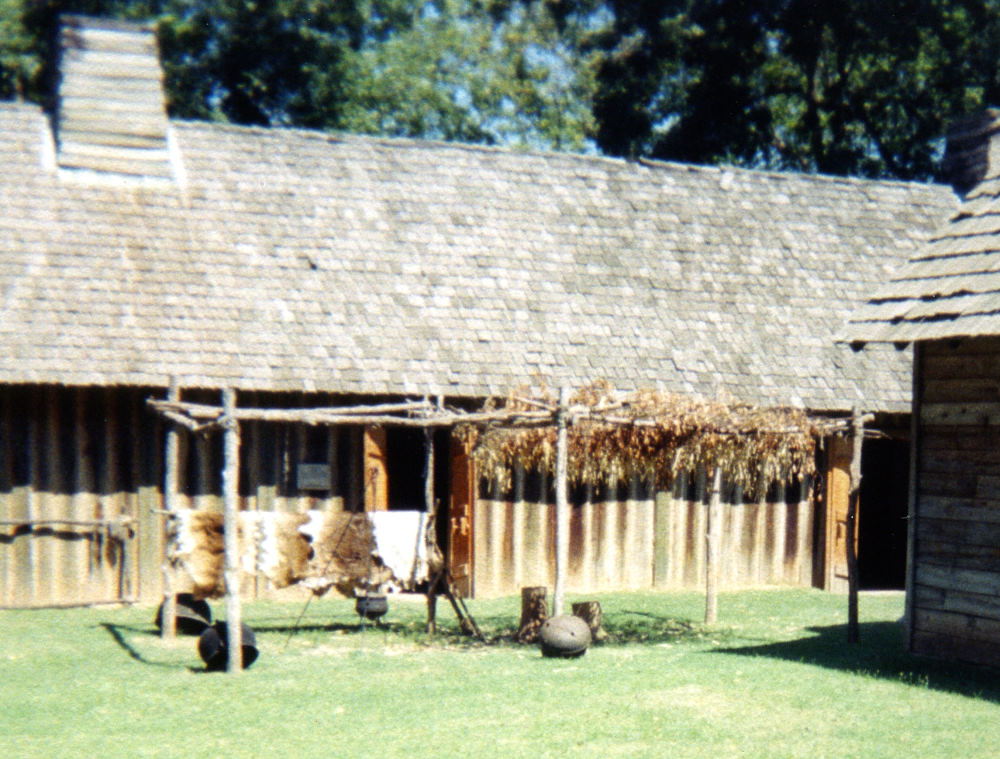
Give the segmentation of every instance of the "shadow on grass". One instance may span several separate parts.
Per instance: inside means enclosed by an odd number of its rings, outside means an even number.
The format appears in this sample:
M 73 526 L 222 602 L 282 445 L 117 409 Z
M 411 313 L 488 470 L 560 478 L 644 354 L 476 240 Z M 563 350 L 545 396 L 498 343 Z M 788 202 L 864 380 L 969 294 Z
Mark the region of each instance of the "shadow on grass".
M 462 631 L 455 620 L 440 622 L 434 634 L 427 633 L 425 621 L 384 619 L 379 622 L 339 621 L 321 622 L 314 619 L 297 623 L 274 616 L 244 619 L 256 635 L 273 635 L 281 651 L 299 635 L 331 634 L 341 636 L 386 635 L 401 641 L 441 648 L 480 648 L 486 646 L 524 646 L 517 639 L 517 619 L 508 615 L 482 617 L 477 621 L 485 636 L 485 641 Z M 721 643 L 732 636 L 725 630 L 709 630 L 697 623 L 674 617 L 658 615 L 643 611 L 622 610 L 604 617 L 604 628 L 609 637 L 600 646 L 672 643 Z M 144 646 L 131 643 L 138 638 L 159 638 L 159 629 L 153 626 L 105 623 L 100 623 L 119 647 L 132 659 L 146 665 L 171 668 L 184 668 L 182 664 L 156 660 L 143 653 Z M 189 636 L 193 651 L 197 649 L 197 636 Z
M 604 645 L 650 644 L 669 643 L 694 643 L 712 640 L 716 641 L 729 637 L 729 633 L 724 630 L 710 630 L 702 625 L 691 621 L 642 611 L 621 610 L 611 615 L 604 615 L 603 626 L 609 637 Z
M 881 679 L 890 680 L 1000 703 L 1000 684 L 996 669 L 913 656 L 904 649 L 902 624 L 896 622 L 863 623 L 860 627 L 860 643 L 847 643 L 847 624 L 808 628 L 812 635 L 805 638 L 768 644 L 716 649 L 712 653 L 772 658 L 804 663 Z
M 126 633 L 137 634 L 143 634 L 158 637 L 158 632 L 151 631 L 147 628 L 116 624 L 104 622 L 100 624 L 119 647 L 127 653 L 130 658 L 145 665 L 174 669 L 184 669 L 185 665 L 174 662 L 153 660 L 144 655 L 127 640 Z
M 654 645 L 663 643 L 680 644 L 687 643 L 718 642 L 733 637 L 727 630 L 709 629 L 698 623 L 671 616 L 658 615 L 643 611 L 617 610 L 612 614 L 603 615 L 602 627 L 608 638 L 594 645 L 607 646 L 642 644 Z M 480 626 L 486 634 L 489 643 L 521 645 L 517 641 L 518 627 L 511 618 L 506 617 L 491 625 L 492 619 L 480 620 Z

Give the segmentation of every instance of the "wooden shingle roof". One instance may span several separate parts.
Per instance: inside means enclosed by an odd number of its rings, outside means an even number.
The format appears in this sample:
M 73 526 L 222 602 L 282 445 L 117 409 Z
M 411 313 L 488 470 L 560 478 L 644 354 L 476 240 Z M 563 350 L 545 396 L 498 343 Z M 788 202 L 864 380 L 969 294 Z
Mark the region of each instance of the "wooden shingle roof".
M 904 264 L 852 316 L 841 336 L 844 340 L 862 342 L 903 342 L 1000 334 L 1000 111 L 991 109 L 958 125 L 949 140 L 958 145 L 956 168 L 960 184 L 970 187 L 955 214 Z
M 1 104 L 0 117 L 0 382 L 163 386 L 176 374 L 184 386 L 380 394 L 482 396 L 533 383 L 582 385 L 603 378 L 623 390 L 647 387 L 826 410 L 852 407 L 903 411 L 909 396 L 908 357 L 893 350 L 855 354 L 832 338 L 848 316 L 954 209 L 953 193 L 944 187 L 531 153 L 449 144 L 181 122 L 169 124 L 175 182 L 82 180 L 57 167 L 48 119 L 32 105 Z

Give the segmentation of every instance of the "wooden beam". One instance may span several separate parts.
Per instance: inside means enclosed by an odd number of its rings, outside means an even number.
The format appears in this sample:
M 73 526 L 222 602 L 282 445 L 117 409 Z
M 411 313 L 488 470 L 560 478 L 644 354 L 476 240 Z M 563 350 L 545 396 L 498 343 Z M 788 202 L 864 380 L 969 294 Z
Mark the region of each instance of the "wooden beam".
M 557 429 L 555 483 L 555 536 L 556 550 L 554 591 L 553 600 L 553 616 L 563 615 L 565 586 L 569 555 L 569 514 L 567 473 L 568 467 L 568 429 L 567 408 L 569 396 L 569 388 L 565 386 L 560 389 L 559 404 L 556 415 Z
M 916 341 L 913 347 L 913 366 L 911 378 L 911 413 L 910 417 L 911 435 L 908 487 L 907 514 L 907 543 L 905 572 L 904 647 L 907 652 L 914 652 L 914 612 L 916 587 L 915 582 L 916 563 L 915 559 L 916 543 L 916 526 L 921 499 L 917 491 L 919 481 L 918 470 L 923 457 L 924 437 L 923 426 L 920 421 L 923 402 L 922 389 L 924 380 L 926 343 Z
M 168 518 L 177 511 L 177 495 L 179 491 L 179 434 L 174 424 L 169 424 L 166 432 L 165 457 L 164 506 Z M 174 568 L 170 559 L 165 556 L 162 564 L 163 594 L 161 621 L 161 638 L 168 639 L 175 637 L 177 609 L 174 587 Z M 176 380 L 172 376 L 168 390 L 168 401 L 177 402 L 181 401 L 181 392 Z M 170 418 L 181 415 L 171 414 Z
M 234 418 L 240 421 L 295 422 L 318 425 L 360 424 L 382 426 L 443 427 L 465 424 L 491 424 L 523 426 L 552 424 L 554 413 L 547 411 L 504 410 L 478 412 L 463 412 L 440 409 L 421 403 L 411 404 L 389 404 L 382 406 L 363 406 L 336 408 L 277 409 L 271 408 L 242 408 L 234 410 Z M 174 414 L 186 420 L 174 419 L 195 431 L 204 427 L 195 420 L 216 422 L 223 416 L 223 410 L 217 406 L 189 403 L 175 403 L 152 398 L 147 403 L 161 415 Z M 411 414 L 404 417 L 396 414 Z
M 224 464 L 222 478 L 224 513 L 224 577 L 228 656 L 227 671 L 232 674 L 238 674 L 242 668 L 242 643 L 238 530 L 238 506 L 239 450 L 240 445 L 239 424 L 233 413 L 236 406 L 236 390 L 227 388 L 223 393 L 223 406 L 225 413 L 224 432 Z
M 4 519 L 0 520 L 0 526 L 18 526 L 41 527 L 63 526 L 72 527 L 93 527 L 126 526 L 134 525 L 137 521 L 132 517 L 126 516 L 103 519 L 79 520 L 70 518 L 64 519 L 50 519 L 14 520 Z
M 716 625 L 718 614 L 718 587 L 719 569 L 718 564 L 721 533 L 720 527 L 721 517 L 720 509 L 721 501 L 721 467 L 716 465 L 713 469 L 711 492 L 707 509 L 706 532 L 706 592 L 705 625 Z
M 858 566 L 856 541 L 858 504 L 860 494 L 861 476 L 861 458 L 863 441 L 864 419 L 855 409 L 852 421 L 852 455 L 850 469 L 850 488 L 847 517 L 847 533 L 846 542 L 848 577 L 848 623 L 847 638 L 850 643 L 857 643 L 860 637 L 858 611 Z

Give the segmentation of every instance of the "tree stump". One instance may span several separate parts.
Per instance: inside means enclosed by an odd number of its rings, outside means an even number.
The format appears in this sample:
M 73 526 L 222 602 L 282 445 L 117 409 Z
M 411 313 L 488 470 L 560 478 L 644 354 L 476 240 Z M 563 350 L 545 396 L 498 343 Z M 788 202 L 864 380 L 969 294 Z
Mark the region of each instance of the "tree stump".
M 593 642 L 601 642 L 607 639 L 608 635 L 603 626 L 603 615 L 599 602 L 595 601 L 587 601 L 572 604 L 572 613 L 586 622 L 590 629 Z
M 521 592 L 522 598 L 522 605 L 521 618 L 517 638 L 520 643 L 534 643 L 538 641 L 539 635 L 539 630 L 548 618 L 548 612 L 546 600 L 547 589 L 543 586 L 538 587 L 524 587 Z

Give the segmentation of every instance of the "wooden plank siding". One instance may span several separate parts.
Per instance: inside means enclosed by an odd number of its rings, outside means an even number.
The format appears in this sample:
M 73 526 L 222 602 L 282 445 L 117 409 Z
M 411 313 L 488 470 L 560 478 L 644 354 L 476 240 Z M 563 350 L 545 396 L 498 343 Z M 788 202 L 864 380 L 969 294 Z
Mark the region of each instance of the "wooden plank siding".
M 586 490 L 574 502 L 570 520 L 570 558 L 566 588 L 571 593 L 650 589 L 666 590 L 703 589 L 705 580 L 706 491 L 704 477 L 682 477 L 670 492 L 652 493 L 635 481 L 611 488 L 605 495 Z M 807 587 L 813 585 L 814 507 L 810 485 L 801 488 L 775 489 L 770 498 L 747 504 L 737 490 L 729 489 L 722 512 L 719 587 L 725 590 L 778 585 Z M 475 593 L 478 598 L 517 594 L 524 585 L 554 585 L 554 540 L 555 518 L 554 505 L 524 498 L 524 474 L 515 473 L 513 488 L 506 498 L 495 492 L 477 499 L 475 518 Z
M 919 413 L 914 531 L 911 538 L 912 571 L 909 607 L 909 644 L 916 653 L 1000 665 L 1000 425 L 1000 338 L 980 338 L 957 341 L 936 341 L 920 345 L 915 371 Z

